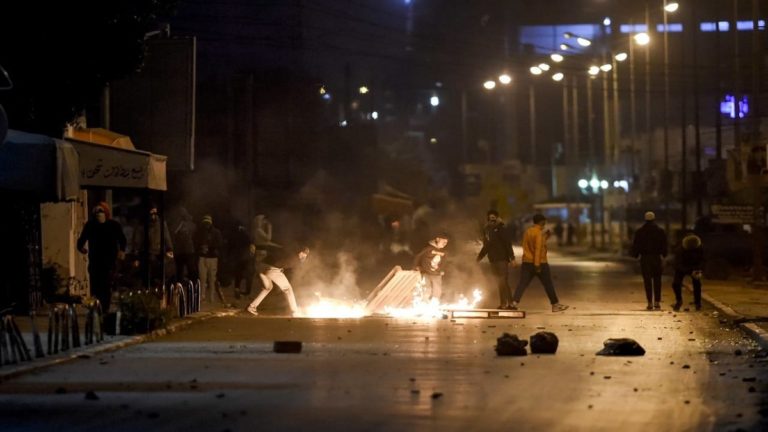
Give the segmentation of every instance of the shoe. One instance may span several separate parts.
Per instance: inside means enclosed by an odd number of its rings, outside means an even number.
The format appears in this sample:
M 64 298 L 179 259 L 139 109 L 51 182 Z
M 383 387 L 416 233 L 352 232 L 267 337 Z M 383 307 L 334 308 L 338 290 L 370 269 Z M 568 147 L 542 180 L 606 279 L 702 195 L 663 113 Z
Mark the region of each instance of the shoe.
M 552 305 L 552 312 L 559 312 L 567 310 L 569 307 L 568 305 L 560 304 L 561 303 L 557 303 Z
M 254 308 L 249 308 L 251 307 L 247 308 L 246 307 L 246 311 L 254 316 L 258 316 L 258 313 L 256 309 Z
M 509 306 L 502 305 L 500 305 L 498 306 L 497 307 L 498 310 L 503 310 L 507 308 Z
M 653 310 L 653 306 L 652 303 L 648 303 L 646 309 L 646 310 L 650 310 L 649 311 Z
M 660 302 L 655 302 L 654 304 L 654 308 L 655 310 L 659 310 L 661 309 Z
M 679 311 L 681 307 L 681 302 L 676 302 L 676 303 L 672 305 L 672 309 L 675 311 Z
M 518 304 L 517 302 L 513 302 L 511 305 L 507 306 L 506 310 L 507 309 L 510 310 L 518 310 Z

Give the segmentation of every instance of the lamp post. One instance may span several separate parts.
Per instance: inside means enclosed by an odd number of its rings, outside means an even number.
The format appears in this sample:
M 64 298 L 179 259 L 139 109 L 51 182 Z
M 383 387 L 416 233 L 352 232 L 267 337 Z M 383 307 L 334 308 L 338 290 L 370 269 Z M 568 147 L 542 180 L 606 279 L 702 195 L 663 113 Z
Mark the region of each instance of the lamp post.
M 598 211 L 600 215 L 600 249 L 605 248 L 605 221 L 603 205 L 603 193 L 609 186 L 609 182 L 604 179 L 599 179 L 594 172 L 590 180 L 583 178 L 579 180 L 577 184 L 583 194 L 593 198 L 591 206 L 592 211 L 590 216 L 591 232 L 591 247 L 596 248 L 596 222 Z
M 663 4 L 663 56 L 664 78 L 664 105 L 663 112 L 664 116 L 663 139 L 664 163 L 663 162 L 664 172 L 664 177 L 669 175 L 669 110 L 670 99 L 669 76 L 669 36 L 668 14 L 673 13 L 678 9 L 679 5 L 675 2 L 669 2 L 666 0 L 662 0 Z M 664 213 L 665 232 L 670 233 L 670 219 L 669 215 L 670 195 L 669 191 L 663 187 Z

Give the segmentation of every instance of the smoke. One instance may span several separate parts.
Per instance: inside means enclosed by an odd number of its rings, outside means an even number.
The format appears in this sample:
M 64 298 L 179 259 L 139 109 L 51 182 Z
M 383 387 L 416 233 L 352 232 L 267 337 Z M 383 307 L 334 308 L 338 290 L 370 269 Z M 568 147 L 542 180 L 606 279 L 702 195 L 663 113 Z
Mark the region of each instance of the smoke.
M 335 256 L 335 262 L 333 267 L 326 267 L 321 260 L 308 260 L 306 268 L 302 272 L 302 278 L 306 281 L 304 286 L 298 291 L 302 294 L 297 297 L 306 302 L 319 298 L 329 298 L 353 302 L 361 299 L 360 289 L 357 282 L 357 261 L 353 254 L 340 250 Z

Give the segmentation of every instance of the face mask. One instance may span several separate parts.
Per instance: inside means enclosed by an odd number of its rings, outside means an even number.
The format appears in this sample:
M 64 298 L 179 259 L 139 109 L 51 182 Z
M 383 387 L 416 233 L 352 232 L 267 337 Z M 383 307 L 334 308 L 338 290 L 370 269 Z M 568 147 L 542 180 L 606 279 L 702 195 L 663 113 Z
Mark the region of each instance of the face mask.
M 96 220 L 100 223 L 104 223 L 106 220 L 106 215 L 103 213 L 97 213 L 96 216 Z

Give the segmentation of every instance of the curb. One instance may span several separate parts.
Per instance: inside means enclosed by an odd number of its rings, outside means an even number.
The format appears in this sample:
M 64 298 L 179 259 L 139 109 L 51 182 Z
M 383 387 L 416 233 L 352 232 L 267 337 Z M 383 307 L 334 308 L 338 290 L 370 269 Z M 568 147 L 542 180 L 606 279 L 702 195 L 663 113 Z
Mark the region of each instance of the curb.
M 99 344 L 95 346 L 75 352 L 69 353 L 63 356 L 49 359 L 35 359 L 25 364 L 17 365 L 9 369 L 0 369 L 0 383 L 24 374 L 40 370 L 77 359 L 86 356 L 93 356 L 104 353 L 117 350 L 142 343 L 146 341 L 170 334 L 174 333 L 187 327 L 193 323 L 204 321 L 211 318 L 230 316 L 237 314 L 240 310 L 235 309 L 231 310 L 199 313 L 197 316 L 191 316 L 172 323 L 164 328 L 155 330 L 149 333 L 130 337 L 120 341 Z
M 750 337 L 764 350 L 768 350 L 768 332 L 756 324 L 752 323 L 737 322 L 747 319 L 745 316 L 740 314 L 730 307 L 708 295 L 709 294 L 702 293 L 702 300 L 703 300 L 711 304 L 717 310 L 725 315 L 730 320 L 738 323 L 738 327 L 746 334 Z M 688 292 L 692 293 L 692 286 L 684 285 L 684 286 Z

